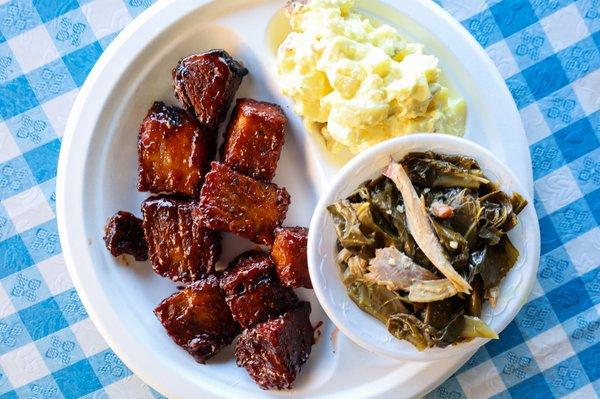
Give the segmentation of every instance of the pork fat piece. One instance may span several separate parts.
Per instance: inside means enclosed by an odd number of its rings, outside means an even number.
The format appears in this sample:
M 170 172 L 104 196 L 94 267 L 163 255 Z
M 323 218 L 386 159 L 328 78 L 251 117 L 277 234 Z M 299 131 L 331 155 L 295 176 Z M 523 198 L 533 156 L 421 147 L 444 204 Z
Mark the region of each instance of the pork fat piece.
M 130 213 L 125 211 L 118 211 L 115 215 L 108 219 L 105 228 L 105 234 L 103 238 L 106 246 L 110 253 L 115 257 L 120 255 L 127 254 L 131 255 L 138 261 L 143 261 L 148 259 L 148 249 L 142 226 L 142 220 Z
M 271 253 L 279 280 L 284 286 L 297 288 L 299 287 L 312 288 L 310 277 L 308 270 L 307 253 L 307 249 L 308 229 L 301 227 L 284 227 L 275 230 L 275 238 Z

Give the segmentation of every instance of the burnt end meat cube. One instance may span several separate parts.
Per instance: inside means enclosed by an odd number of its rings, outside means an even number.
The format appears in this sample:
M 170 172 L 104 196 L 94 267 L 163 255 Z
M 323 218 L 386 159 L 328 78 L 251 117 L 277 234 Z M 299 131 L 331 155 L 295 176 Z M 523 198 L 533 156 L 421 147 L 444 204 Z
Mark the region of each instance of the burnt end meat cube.
M 179 108 L 168 106 L 161 102 L 155 102 L 140 126 L 138 138 L 138 190 L 156 193 L 164 192 L 181 194 L 187 196 L 196 196 L 199 192 L 203 176 L 216 153 L 216 133 L 199 127 L 193 118 L 185 111 Z
M 236 358 L 238 366 L 245 367 L 248 373 L 259 386 L 264 389 L 290 389 L 302 366 L 308 358 L 311 351 L 313 336 L 313 328 L 310 322 L 310 303 L 302 302 L 299 306 L 279 317 L 260 324 L 253 328 L 245 330 L 241 335 L 236 346 Z
M 224 50 L 212 50 L 205 53 L 193 55 L 183 58 L 173 70 L 174 87 L 176 96 L 184 108 L 193 113 L 201 125 L 210 130 L 216 130 L 221 122 L 225 119 L 226 113 L 243 78 L 249 71 L 235 60 Z
M 258 180 L 271 181 L 274 176 L 284 141 L 284 136 L 287 120 L 282 110 L 278 105 L 265 102 L 261 102 L 250 99 L 238 99 L 225 134 L 225 141 L 223 146 L 221 160 L 228 166 L 238 172 Z
M 106 246 L 110 253 L 116 257 L 124 254 L 128 254 L 134 256 L 135 260 L 140 261 L 148 260 L 148 247 L 144 235 L 142 224 L 142 220 L 130 213 L 125 211 L 120 211 L 107 220 L 105 227 L 105 234 L 103 238 Z
M 290 197 L 286 190 L 270 183 L 261 182 L 236 172 L 221 163 L 213 162 L 211 170 L 206 176 L 201 192 L 199 209 L 197 213 L 206 227 L 215 230 L 229 232 L 248 239 L 260 244 L 271 244 L 273 240 L 273 232 L 275 228 L 280 226 L 284 219 L 290 202 Z
M 271 257 L 273 258 L 277 275 L 279 280 L 284 286 L 297 288 L 299 287 L 312 288 L 310 277 L 308 270 L 307 251 L 308 229 L 301 227 L 284 227 L 275 230 L 275 238 L 271 253 Z
M 221 285 L 226 294 L 226 301 L 230 308 L 234 319 L 244 328 L 248 328 L 281 314 L 290 308 L 298 302 L 298 298 L 291 289 L 281 286 L 274 276 L 274 266 L 270 257 L 266 254 L 256 251 L 249 251 L 237 257 L 223 275 Z
M 220 254 L 220 237 L 218 233 L 208 229 L 196 218 L 192 216 L 192 212 L 198 205 L 196 201 L 166 196 L 153 196 L 142 202 L 143 224 L 145 234 L 148 244 L 150 261 L 156 273 L 164 277 L 185 283 L 189 283 L 214 272 L 216 263 Z
M 233 319 L 224 298 L 224 293 L 221 289 L 218 277 L 211 275 L 190 285 L 162 301 L 153 311 L 168 333 L 176 343 L 190 353 L 198 362 L 203 363 L 218 352 L 223 347 L 230 344 L 240 331 L 240 327 Z

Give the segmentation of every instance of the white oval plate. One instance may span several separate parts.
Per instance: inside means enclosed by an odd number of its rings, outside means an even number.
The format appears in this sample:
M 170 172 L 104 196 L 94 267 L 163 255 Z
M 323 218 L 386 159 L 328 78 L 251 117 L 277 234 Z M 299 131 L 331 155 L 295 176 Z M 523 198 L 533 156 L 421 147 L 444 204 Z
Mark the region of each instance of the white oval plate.
M 162 0 L 138 17 L 120 34 L 99 59 L 81 90 L 73 109 L 64 136 L 58 169 L 57 188 L 58 224 L 64 256 L 73 281 L 91 318 L 107 342 L 132 371 L 161 393 L 171 398 L 198 397 L 241 397 L 288 396 L 290 392 L 262 392 L 241 368 L 236 367 L 230 347 L 207 365 L 200 365 L 171 341 L 151 312 L 161 300 L 176 290 L 175 284 L 154 274 L 145 262 L 126 267 L 118 264 L 105 249 L 101 238 L 105 219 L 121 208 L 139 213 L 139 205 L 146 195 L 135 190 L 137 168 L 136 137 L 139 124 L 154 99 L 176 104 L 171 85 L 170 70 L 181 57 L 213 48 L 225 48 L 249 68 L 251 75 L 245 78 L 238 95 L 276 102 L 284 106 L 291 124 L 274 182 L 286 186 L 293 200 L 285 224 L 308 226 L 320 189 L 326 186 L 340 166 L 330 162 L 321 143 L 303 131 L 300 119 L 292 113 L 289 101 L 279 94 L 274 74 L 272 44 L 266 38 L 271 22 L 286 2 L 274 0 L 183 1 Z M 471 36 L 451 17 L 430 0 L 357 1 L 362 11 L 399 28 L 409 39 L 424 42 L 428 51 L 438 56 L 448 79 L 467 102 L 468 112 L 466 137 L 490 149 L 510 167 L 532 195 L 533 189 L 530 157 L 520 118 L 509 92 L 492 62 Z M 467 357 L 427 363 L 398 362 L 366 352 L 335 331 L 310 290 L 302 290 L 301 295 L 312 302 L 312 323 L 323 321 L 322 334 L 292 393 L 300 397 L 386 397 L 393 391 L 406 397 L 419 396 L 438 385 L 466 361 Z M 223 260 L 227 261 L 249 246 L 243 241 L 230 236 L 225 238 Z

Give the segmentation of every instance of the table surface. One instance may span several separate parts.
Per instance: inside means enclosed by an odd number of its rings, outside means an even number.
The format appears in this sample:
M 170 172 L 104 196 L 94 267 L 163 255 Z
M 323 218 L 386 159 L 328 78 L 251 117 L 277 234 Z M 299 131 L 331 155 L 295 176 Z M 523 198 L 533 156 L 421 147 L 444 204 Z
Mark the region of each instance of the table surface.
M 600 0 L 490 0 L 442 0 L 437 2 L 461 22 L 483 46 L 504 77 L 522 116 L 530 147 L 535 183 L 535 207 L 539 216 L 542 237 L 541 260 L 536 284 L 530 299 L 512 323 L 500 335 L 500 339 L 483 347 L 454 375 L 427 396 L 447 399 L 491 397 L 540 398 L 571 396 L 585 398 L 599 397 L 600 389 L 600 76 Z M 133 397 L 145 398 L 162 397 L 131 373 L 101 338 L 88 317 L 69 278 L 62 258 L 55 216 L 55 176 L 61 138 L 71 105 L 93 64 L 117 33 L 154 1 L 150 0 L 0 0 L 0 399 L 26 398 Z

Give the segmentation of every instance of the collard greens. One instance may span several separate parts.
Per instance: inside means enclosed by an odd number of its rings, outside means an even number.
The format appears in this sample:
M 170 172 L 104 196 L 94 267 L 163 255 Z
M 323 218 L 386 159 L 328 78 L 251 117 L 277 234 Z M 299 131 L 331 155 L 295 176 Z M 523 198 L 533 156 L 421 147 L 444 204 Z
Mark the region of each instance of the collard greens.
M 475 160 L 467 157 L 415 152 L 409 154 L 398 163 L 392 162 L 382 176 L 359 186 L 349 197 L 328 206 L 335 225 L 339 249 L 338 260 L 349 297 L 362 309 L 384 323 L 392 335 L 410 342 L 419 350 L 459 343 L 476 337 L 497 338 L 497 334 L 480 319 L 482 306 L 487 300 L 493 307 L 497 300 L 500 283 L 517 261 L 519 253 L 506 234 L 518 223 L 518 215 L 528 202 L 518 193 L 506 194 L 485 176 Z

